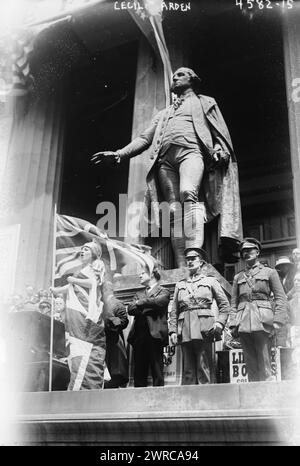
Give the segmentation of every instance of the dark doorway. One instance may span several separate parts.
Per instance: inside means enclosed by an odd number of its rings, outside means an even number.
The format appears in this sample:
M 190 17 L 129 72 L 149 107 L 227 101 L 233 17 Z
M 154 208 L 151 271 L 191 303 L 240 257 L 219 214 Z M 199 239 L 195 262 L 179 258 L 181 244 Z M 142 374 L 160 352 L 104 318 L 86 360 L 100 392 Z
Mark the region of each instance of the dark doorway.
M 89 66 L 79 67 L 71 72 L 68 89 L 67 120 L 65 138 L 65 146 L 60 209 L 60 213 L 81 218 L 96 224 L 99 217 L 96 213 L 97 204 L 103 201 L 110 201 L 117 207 L 119 193 L 127 193 L 129 163 L 124 163 L 120 166 L 113 168 L 92 164 L 89 159 L 92 154 L 101 150 L 115 150 L 129 143 L 131 136 L 135 84 L 137 52 L 137 42 L 132 42 L 99 53 L 92 58 Z

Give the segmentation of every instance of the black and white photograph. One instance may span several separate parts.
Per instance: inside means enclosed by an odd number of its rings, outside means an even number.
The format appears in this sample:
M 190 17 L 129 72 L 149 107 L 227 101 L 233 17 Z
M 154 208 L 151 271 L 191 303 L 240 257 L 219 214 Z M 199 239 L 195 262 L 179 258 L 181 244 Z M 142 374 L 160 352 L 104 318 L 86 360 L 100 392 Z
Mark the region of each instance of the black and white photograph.
M 128 462 L 201 461 L 200 446 L 300 446 L 300 0 L 131 0 L 0 0 L 0 446 L 41 446 L 92 447 L 94 463 Z

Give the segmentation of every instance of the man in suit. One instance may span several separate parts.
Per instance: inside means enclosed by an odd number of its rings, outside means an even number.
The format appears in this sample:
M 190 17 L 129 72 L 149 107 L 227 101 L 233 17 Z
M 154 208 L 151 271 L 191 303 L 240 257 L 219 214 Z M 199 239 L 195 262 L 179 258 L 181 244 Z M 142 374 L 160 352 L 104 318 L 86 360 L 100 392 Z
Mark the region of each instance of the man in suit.
M 278 273 L 281 282 L 284 290 L 286 294 L 292 289 L 293 285 L 293 280 L 295 273 L 294 267 L 293 264 L 287 256 L 282 256 L 280 257 L 279 257 L 275 264 L 275 268 Z
M 105 321 L 106 347 L 106 355 L 105 359 L 108 371 L 110 375 L 110 380 L 104 382 L 104 388 L 118 388 L 126 385 L 128 381 L 128 363 L 124 339 L 123 331 L 128 325 L 128 319 L 125 305 L 119 300 L 112 296 L 106 303 L 107 309 L 106 309 L 108 316 Z
M 150 147 L 151 168 L 147 176 L 147 190 L 145 198 L 146 209 L 141 218 L 146 216 L 150 222 L 147 226 L 140 224 L 143 235 L 146 236 L 157 230 L 161 225 L 159 206 L 161 200 L 167 201 L 170 212 L 170 235 L 177 267 L 185 266 L 184 248 L 202 247 L 204 240 L 204 223 L 217 218 L 219 222 L 218 228 L 220 244 L 227 253 L 223 258 L 228 262 L 232 260 L 242 237 L 242 229 L 237 165 L 229 132 L 222 115 L 214 99 L 203 95 L 198 95 L 200 80 L 193 70 L 186 68 L 180 68 L 174 73 L 171 90 L 177 97 L 177 102 L 158 113 L 144 132 L 125 147 L 114 152 L 110 151 L 98 152 L 91 157 L 95 164 L 104 161 L 115 163 L 134 157 Z M 147 215 L 151 208 L 151 218 Z
M 134 321 L 128 336 L 128 342 L 133 346 L 134 374 L 134 387 L 146 387 L 150 367 L 153 380 L 153 386 L 164 386 L 163 363 L 163 347 L 168 345 L 168 326 L 167 322 L 168 306 L 170 299 L 170 295 L 169 291 L 159 285 L 160 275 L 156 266 L 151 273 L 145 269 L 140 273 L 140 281 L 144 288 L 138 292 L 133 303 L 128 306 L 128 314 L 134 316 Z

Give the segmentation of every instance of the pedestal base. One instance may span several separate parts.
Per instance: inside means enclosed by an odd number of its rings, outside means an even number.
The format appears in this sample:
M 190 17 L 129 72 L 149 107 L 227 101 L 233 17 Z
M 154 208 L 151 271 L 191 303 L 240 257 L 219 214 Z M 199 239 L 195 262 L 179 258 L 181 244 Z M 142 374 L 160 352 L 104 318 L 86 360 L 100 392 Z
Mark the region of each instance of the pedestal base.
M 120 445 L 124 446 L 137 445 L 171 445 L 175 446 L 188 445 L 265 445 L 296 444 L 299 434 L 296 421 L 299 414 L 299 389 L 291 382 L 261 382 L 244 384 L 227 384 L 199 386 L 143 388 L 131 388 L 95 391 L 38 393 L 23 393 L 18 400 L 19 408 L 14 422 L 17 445 L 94 445 L 99 446 Z

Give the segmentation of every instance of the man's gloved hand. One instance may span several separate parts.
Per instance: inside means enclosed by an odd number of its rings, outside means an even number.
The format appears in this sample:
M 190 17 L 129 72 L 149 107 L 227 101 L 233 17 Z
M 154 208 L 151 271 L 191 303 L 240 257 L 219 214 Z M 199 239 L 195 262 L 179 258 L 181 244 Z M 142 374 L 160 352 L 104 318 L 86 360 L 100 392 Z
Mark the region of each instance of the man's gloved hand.
M 170 335 L 170 340 L 172 345 L 176 346 L 178 342 L 178 338 L 176 333 L 175 332 Z
M 213 331 L 215 336 L 217 337 L 221 337 L 223 330 L 223 325 L 221 323 L 217 322 L 214 323 Z
M 128 314 L 129 315 L 136 316 L 140 314 L 141 314 L 141 309 L 138 308 L 136 304 L 136 303 L 129 305 L 127 310 Z
M 113 331 L 118 329 L 120 327 L 121 323 L 121 321 L 119 317 L 114 316 L 107 319 L 106 324 L 106 325 L 108 329 Z
M 141 298 L 137 301 L 136 302 L 136 306 L 141 309 L 142 308 L 146 306 L 147 302 L 147 298 Z
M 96 153 L 91 156 L 91 161 L 96 164 L 102 163 L 102 162 L 107 165 L 112 165 L 118 162 L 118 159 L 119 155 L 117 152 L 109 151 L 102 151 Z

